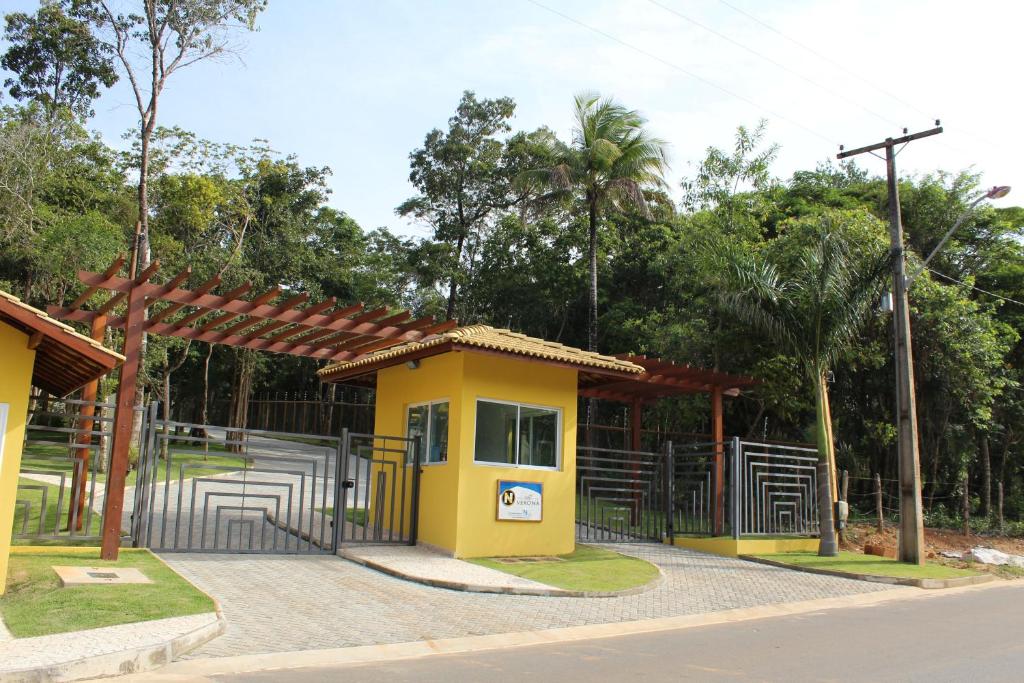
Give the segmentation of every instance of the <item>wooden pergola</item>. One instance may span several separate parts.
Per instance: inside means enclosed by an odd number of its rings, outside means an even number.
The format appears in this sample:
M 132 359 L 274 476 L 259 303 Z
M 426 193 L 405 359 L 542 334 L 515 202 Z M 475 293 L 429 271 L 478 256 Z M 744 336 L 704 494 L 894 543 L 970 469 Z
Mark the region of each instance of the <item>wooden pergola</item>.
M 690 394 L 707 393 L 711 399 L 711 439 L 714 444 L 714 494 L 716 501 L 714 527 L 716 536 L 724 532 L 724 442 L 723 395 L 737 396 L 741 390 L 761 383 L 753 377 L 733 375 L 642 355 L 621 354 L 616 357 L 642 366 L 646 371 L 638 377 L 592 387 L 580 387 L 580 396 L 630 403 L 631 435 L 631 451 L 641 451 L 642 414 L 644 405 L 662 398 Z
M 452 329 L 457 321 L 437 321 L 431 316 L 414 318 L 409 311 L 392 311 L 385 307 L 365 311 L 363 304 L 341 305 L 333 297 L 311 304 L 307 293 L 290 294 L 283 287 L 275 287 L 246 299 L 254 287 L 249 282 L 221 294 L 213 293 L 222 283 L 216 275 L 191 289 L 185 288 L 192 269 L 182 270 L 161 284 L 153 281 L 161 267 L 157 260 L 133 278 L 119 275 L 126 258 L 118 258 L 102 273 L 80 271 L 77 276 L 87 289 L 68 306 L 50 306 L 47 312 L 55 318 L 88 324 L 92 339 L 102 341 L 107 328 L 124 329 L 123 363 L 116 397 L 111 456 L 104 507 L 101 558 L 117 559 L 135 397 L 145 333 L 336 362 Z M 81 429 L 92 430 L 93 406 L 83 406 Z M 95 401 L 98 383 L 92 382 L 83 389 L 83 400 Z M 90 310 L 82 307 L 99 297 Z M 119 316 L 114 312 L 120 307 L 124 310 Z M 89 449 L 80 450 L 85 458 Z

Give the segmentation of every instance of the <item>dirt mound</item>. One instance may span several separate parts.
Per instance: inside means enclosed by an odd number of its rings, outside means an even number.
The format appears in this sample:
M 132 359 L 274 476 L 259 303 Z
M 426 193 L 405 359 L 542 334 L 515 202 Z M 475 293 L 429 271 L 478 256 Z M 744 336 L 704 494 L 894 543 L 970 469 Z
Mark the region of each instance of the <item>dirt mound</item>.
M 993 548 L 1009 554 L 1024 555 L 1024 539 L 1011 537 L 992 535 L 976 535 L 966 536 L 953 530 L 925 528 L 925 547 L 928 559 L 961 568 L 969 567 L 978 570 L 1005 573 L 996 567 L 975 563 L 969 564 L 959 560 L 941 557 L 942 551 L 962 553 L 976 546 Z M 853 524 L 848 527 L 844 536 L 843 549 L 855 552 L 865 552 L 865 545 L 889 550 L 894 554 L 898 544 L 898 535 L 896 526 L 886 526 L 880 533 L 873 524 Z

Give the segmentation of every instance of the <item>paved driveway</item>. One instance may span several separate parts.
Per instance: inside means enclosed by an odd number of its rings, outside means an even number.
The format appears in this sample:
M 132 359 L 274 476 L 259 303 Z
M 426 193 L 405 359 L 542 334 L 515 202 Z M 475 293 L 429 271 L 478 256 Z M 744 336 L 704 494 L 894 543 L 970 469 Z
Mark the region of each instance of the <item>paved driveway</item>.
M 786 570 L 662 545 L 607 546 L 658 564 L 667 576 L 660 586 L 646 593 L 618 598 L 560 598 L 475 594 L 432 588 L 393 578 L 333 556 L 271 556 L 166 554 L 162 557 L 173 567 L 219 600 L 229 621 L 228 632 L 188 656 L 211 657 L 389 643 L 514 632 L 685 615 L 886 590 L 915 590 Z

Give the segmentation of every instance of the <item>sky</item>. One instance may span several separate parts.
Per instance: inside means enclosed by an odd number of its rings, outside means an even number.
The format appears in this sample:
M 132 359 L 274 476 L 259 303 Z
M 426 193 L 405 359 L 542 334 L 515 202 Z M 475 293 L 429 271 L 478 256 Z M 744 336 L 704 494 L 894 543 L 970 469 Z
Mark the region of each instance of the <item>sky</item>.
M 272 0 L 253 34 L 237 34 L 238 56 L 199 63 L 173 75 L 160 101 L 159 124 L 180 126 L 210 140 L 243 144 L 259 137 L 305 165 L 332 168 L 330 205 L 351 215 L 366 231 L 383 225 L 402 235 L 427 236 L 429 229 L 396 216 L 393 208 L 416 192 L 408 182 L 408 157 L 432 127 L 444 128 L 465 89 L 484 97 L 510 96 L 517 102 L 514 130 L 531 130 L 546 124 L 567 141 L 572 133 L 572 95 L 585 89 L 611 96 L 646 115 L 651 131 L 669 143 L 671 169 L 666 179 L 678 199 L 680 179 L 692 174 L 709 146 L 730 148 L 736 126 L 768 121 L 767 139 L 781 147 L 773 173 L 783 178 L 833 157 L 842 143 L 849 149 L 931 127 L 941 118 L 945 133 L 908 144 L 896 161 L 902 174 L 973 169 L 986 185 L 1017 185 L 1018 191 L 999 205 L 1024 204 L 1024 145 L 1015 129 L 1024 98 L 1019 86 L 1019 28 L 1024 20 L 1024 3 L 1005 0 L 977 4 L 944 0 L 641 0 Z M 135 125 L 137 114 L 124 81 L 98 99 L 90 125 L 111 145 L 124 146 L 121 135 Z M 3 11 L 35 11 L 37 1 L 0 0 Z M 873 173 L 884 174 L 883 161 L 865 155 L 858 162 Z

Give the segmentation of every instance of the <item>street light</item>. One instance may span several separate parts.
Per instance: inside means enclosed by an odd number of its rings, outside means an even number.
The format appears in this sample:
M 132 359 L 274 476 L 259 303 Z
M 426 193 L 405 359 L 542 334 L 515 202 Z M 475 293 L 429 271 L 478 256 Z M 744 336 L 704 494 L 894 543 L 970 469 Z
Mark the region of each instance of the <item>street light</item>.
M 971 214 L 977 205 L 987 199 L 997 199 L 1002 198 L 1009 194 L 1011 186 L 994 186 L 984 194 L 975 199 L 961 214 L 956 220 L 950 229 L 944 235 L 938 244 L 926 258 L 915 272 L 906 279 L 906 286 L 908 289 L 916 278 L 925 270 L 930 262 L 948 240 Z

